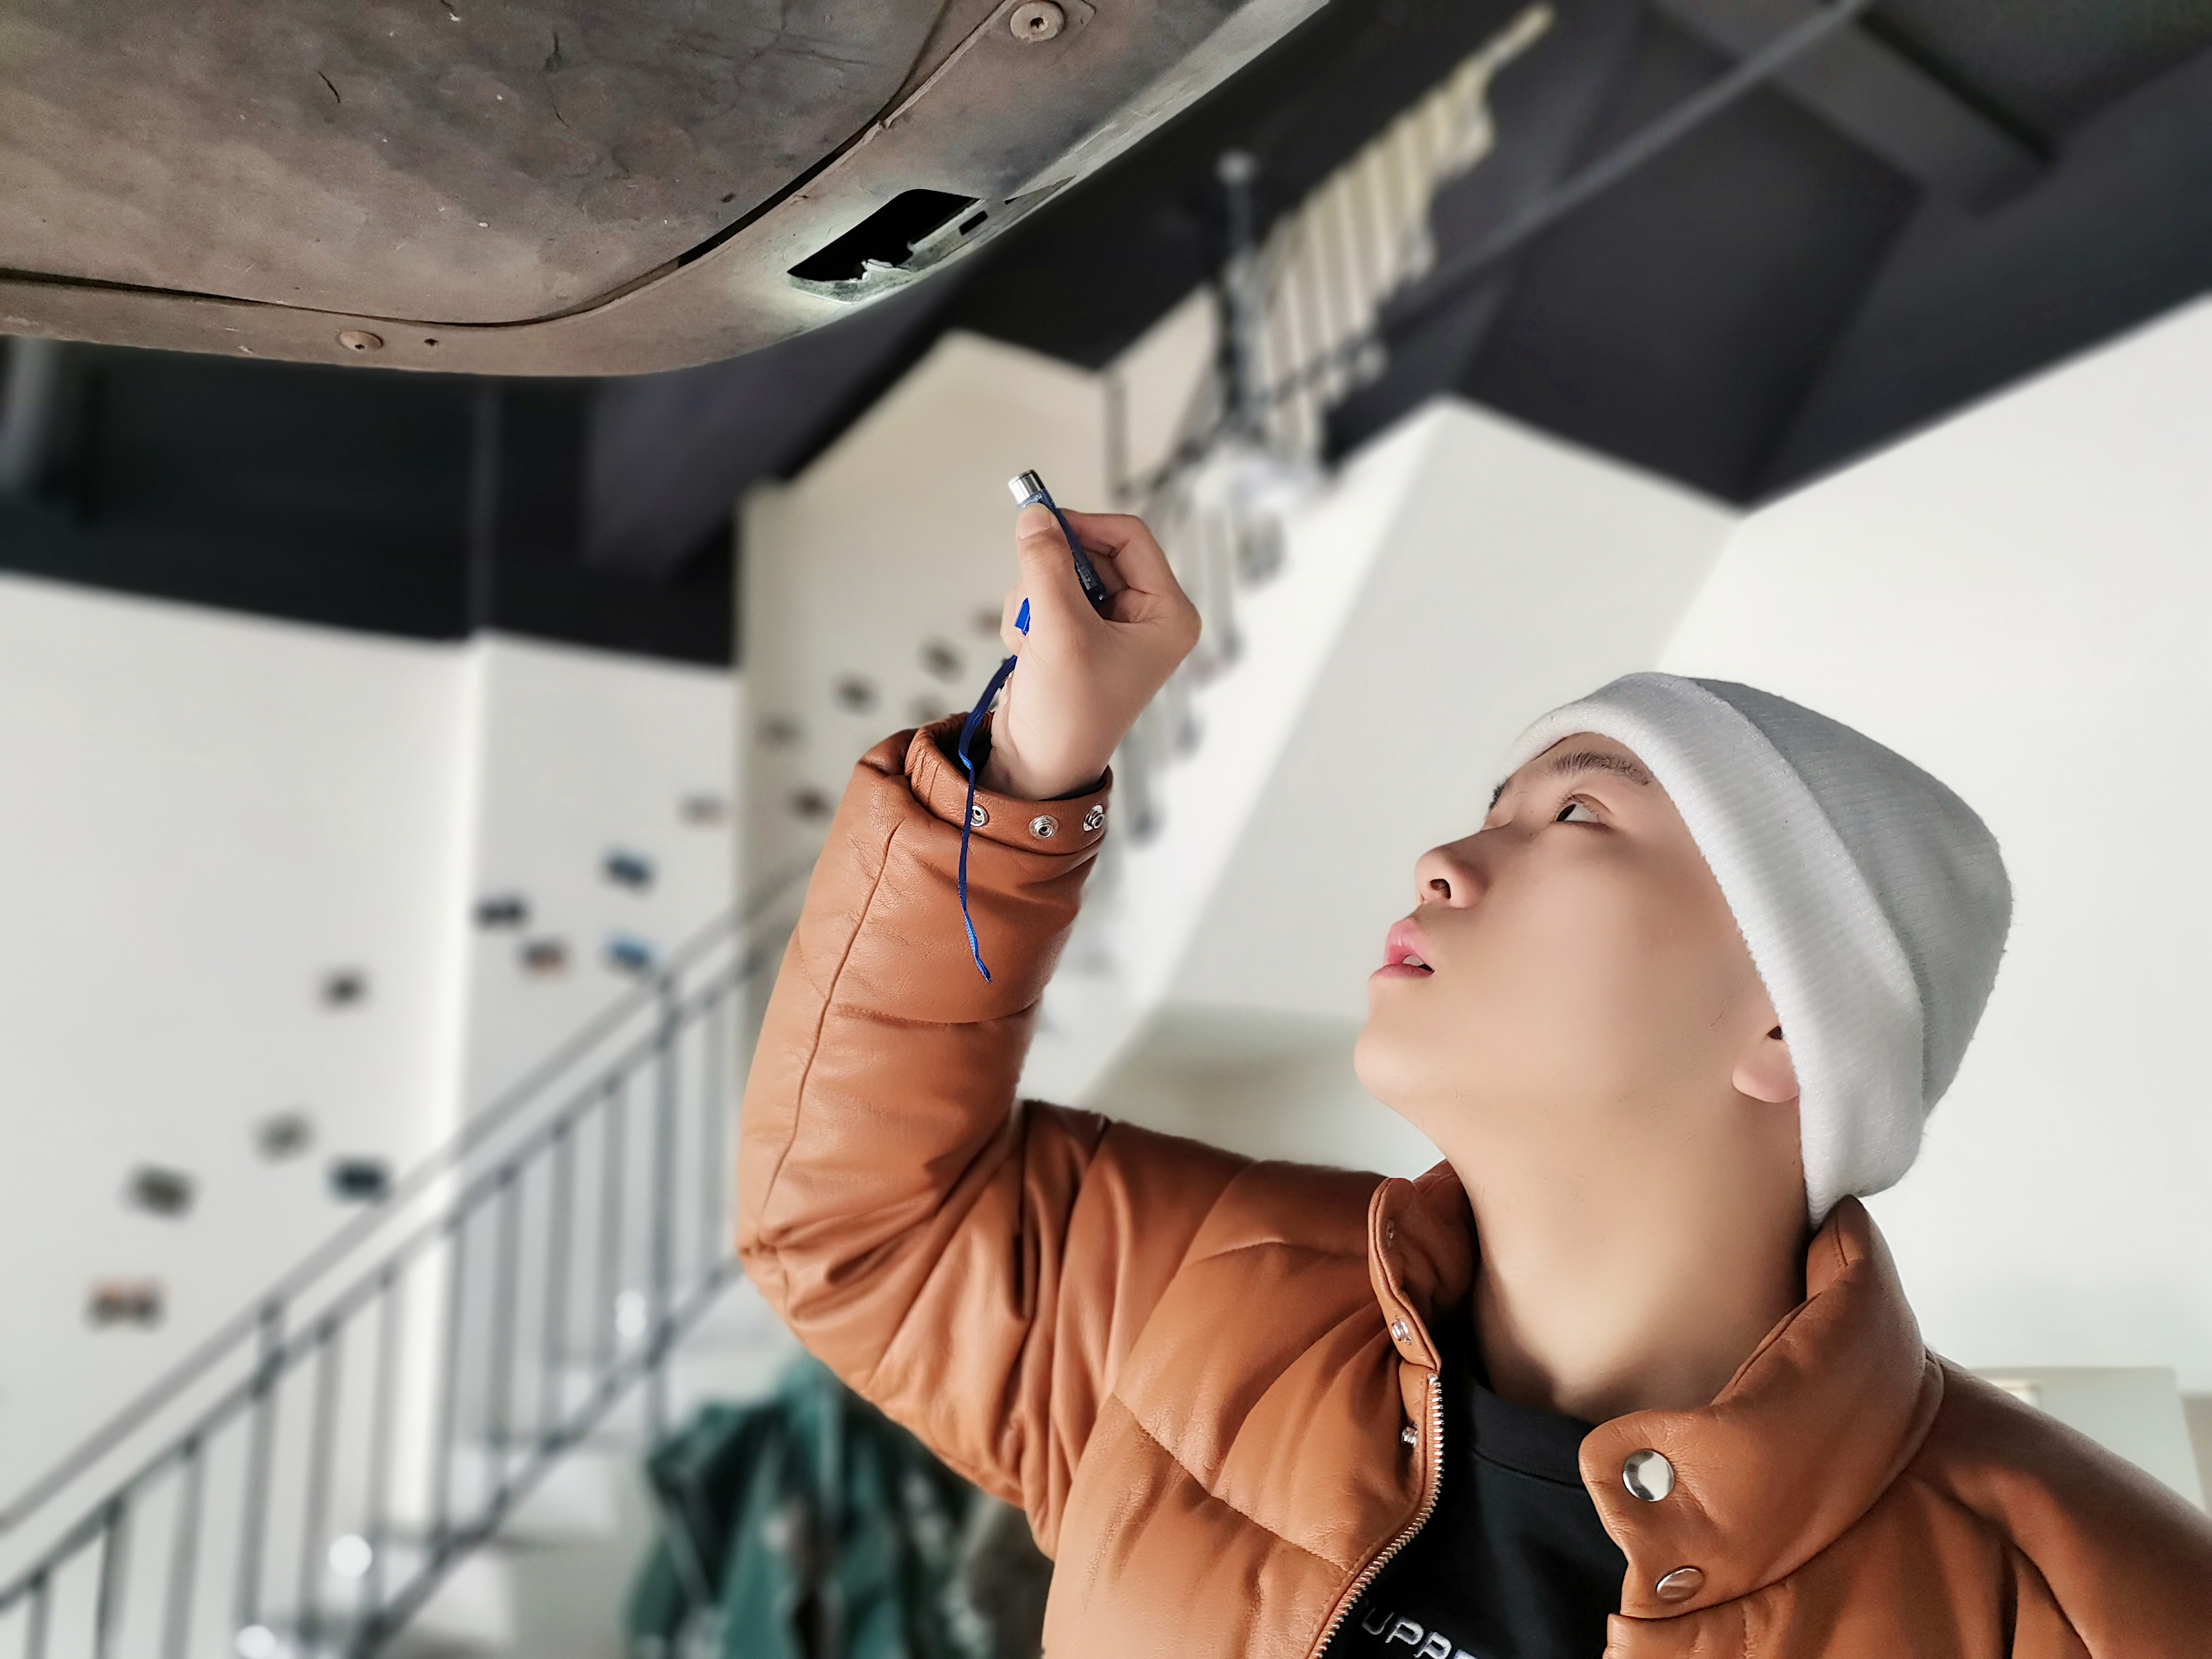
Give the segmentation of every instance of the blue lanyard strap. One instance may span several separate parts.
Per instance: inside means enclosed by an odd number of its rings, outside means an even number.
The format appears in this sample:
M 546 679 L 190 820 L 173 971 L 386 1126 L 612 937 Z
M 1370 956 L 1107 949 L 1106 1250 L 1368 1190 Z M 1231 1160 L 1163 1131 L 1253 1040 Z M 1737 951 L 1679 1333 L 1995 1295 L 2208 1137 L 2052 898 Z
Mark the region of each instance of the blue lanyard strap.
M 1019 659 L 1011 653 L 1001 661 L 964 721 L 957 747 L 957 756 L 968 780 L 962 826 L 957 879 L 959 903 L 973 961 L 987 983 L 994 981 L 982 957 L 969 906 L 968 884 L 969 842 L 976 821 L 976 772 L 970 744 Z M 1095 607 L 1103 610 L 1109 598 L 1065 517 L 1048 493 L 1040 488 L 1024 497 L 1018 505 L 1042 504 L 1052 514 L 1066 540 L 1086 594 Z M 1030 631 L 1030 609 L 1025 598 L 1015 620 L 1015 629 L 1025 637 Z
M 1010 654 L 1003 659 L 966 719 L 958 740 L 957 755 L 968 779 L 961 833 L 957 885 L 960 907 L 975 965 L 988 984 L 993 978 L 981 956 L 969 904 L 968 871 L 970 837 L 976 821 L 976 773 L 970 745 L 1000 692 L 1018 664 L 1018 656 Z M 1027 622 L 1026 601 L 1018 627 Z

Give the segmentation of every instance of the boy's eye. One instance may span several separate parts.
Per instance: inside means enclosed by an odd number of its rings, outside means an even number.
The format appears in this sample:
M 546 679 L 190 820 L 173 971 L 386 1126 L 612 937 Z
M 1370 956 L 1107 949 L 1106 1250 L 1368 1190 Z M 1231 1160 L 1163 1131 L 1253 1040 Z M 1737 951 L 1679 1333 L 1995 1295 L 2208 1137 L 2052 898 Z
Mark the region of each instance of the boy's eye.
M 1555 817 L 1554 823 L 1599 823 L 1600 819 L 1594 811 L 1585 803 L 1577 799 L 1566 803 Z

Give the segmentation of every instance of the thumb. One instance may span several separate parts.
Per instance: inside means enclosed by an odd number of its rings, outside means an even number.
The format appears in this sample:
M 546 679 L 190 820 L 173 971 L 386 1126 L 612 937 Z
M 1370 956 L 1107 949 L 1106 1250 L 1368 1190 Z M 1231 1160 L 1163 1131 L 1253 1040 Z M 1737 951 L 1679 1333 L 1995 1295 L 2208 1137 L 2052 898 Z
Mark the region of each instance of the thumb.
M 1015 524 L 1018 555 L 1025 587 L 1036 610 L 1058 617 L 1090 610 L 1076 573 L 1067 540 L 1054 514 L 1040 503 L 1032 503 L 1021 509 Z

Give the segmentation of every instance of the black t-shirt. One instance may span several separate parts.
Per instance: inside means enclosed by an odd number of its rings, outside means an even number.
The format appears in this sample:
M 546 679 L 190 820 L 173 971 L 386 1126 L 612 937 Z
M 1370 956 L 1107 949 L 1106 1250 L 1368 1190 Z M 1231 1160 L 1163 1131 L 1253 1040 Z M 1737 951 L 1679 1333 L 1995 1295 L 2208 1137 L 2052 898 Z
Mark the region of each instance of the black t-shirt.
M 1439 1498 L 1427 1522 L 1361 1594 L 1328 1646 L 1329 1659 L 1599 1659 L 1606 1644 L 1607 1615 L 1618 1610 L 1626 1559 L 1603 1527 L 1578 1472 L 1578 1447 L 1592 1426 L 1565 1416 L 1508 1403 L 1487 1389 L 1468 1309 L 1439 1316 L 1434 1332 L 1443 1355 L 1443 1468 Z

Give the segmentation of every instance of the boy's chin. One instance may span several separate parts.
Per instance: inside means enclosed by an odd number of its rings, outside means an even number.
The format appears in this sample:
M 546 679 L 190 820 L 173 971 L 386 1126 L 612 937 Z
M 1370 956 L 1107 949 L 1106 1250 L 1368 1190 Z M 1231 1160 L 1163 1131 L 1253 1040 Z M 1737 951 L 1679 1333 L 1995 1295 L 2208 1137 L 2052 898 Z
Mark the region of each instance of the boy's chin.
M 1422 1079 L 1426 1071 L 1420 1054 L 1408 1052 L 1405 1040 L 1377 1027 L 1377 1023 L 1371 1016 L 1361 1031 L 1354 1047 L 1353 1068 L 1363 1089 L 1376 1100 L 1419 1127 L 1413 1103 L 1423 1097 Z

